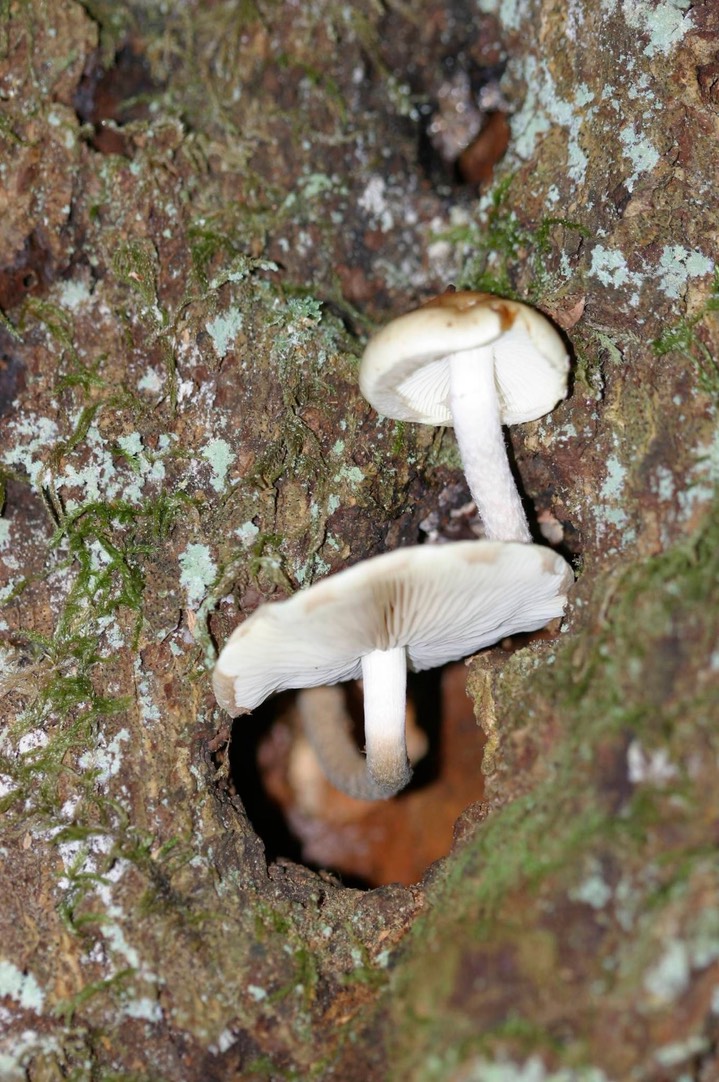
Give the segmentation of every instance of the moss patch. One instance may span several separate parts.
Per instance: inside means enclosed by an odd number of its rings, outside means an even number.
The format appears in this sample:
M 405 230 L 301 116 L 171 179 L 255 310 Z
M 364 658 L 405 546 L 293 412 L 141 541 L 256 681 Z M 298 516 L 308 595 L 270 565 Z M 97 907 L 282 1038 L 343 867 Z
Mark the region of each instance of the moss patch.
M 393 1042 L 393 1071 L 415 1077 L 440 1078 L 457 1063 L 483 1058 L 519 1062 L 538 1049 L 556 1069 L 605 1070 L 607 1077 L 621 1077 L 631 1057 L 651 1057 L 666 1019 L 686 997 L 692 979 L 714 964 L 719 939 L 701 960 L 696 952 L 707 898 L 719 899 L 719 883 L 704 825 L 717 814 L 715 789 L 709 781 L 718 748 L 712 716 L 719 686 L 716 646 L 719 629 L 719 505 L 695 538 L 665 554 L 628 568 L 611 584 L 597 583 L 605 595 L 601 619 L 548 656 L 528 675 L 519 652 L 495 678 L 496 707 L 502 734 L 499 770 L 493 777 L 497 809 L 447 861 L 443 876 L 428 890 L 428 911 L 416 923 L 392 977 L 392 1013 L 398 1038 Z M 602 1037 L 619 1013 L 658 1035 L 647 1046 L 628 1037 L 623 1051 Z M 698 1005 L 684 1034 L 702 1040 L 701 1010 Z M 672 927 L 673 954 L 662 936 Z

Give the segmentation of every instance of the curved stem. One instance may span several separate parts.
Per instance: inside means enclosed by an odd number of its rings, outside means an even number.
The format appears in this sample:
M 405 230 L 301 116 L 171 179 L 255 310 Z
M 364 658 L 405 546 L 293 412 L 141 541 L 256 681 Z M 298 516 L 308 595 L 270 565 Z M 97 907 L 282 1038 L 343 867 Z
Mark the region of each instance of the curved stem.
M 409 782 L 412 772 L 407 756 L 405 723 L 406 697 L 406 650 L 401 647 L 386 651 L 375 651 L 363 658 L 365 730 L 366 758 L 362 755 L 354 742 L 342 688 L 337 685 L 304 689 L 297 695 L 297 708 L 306 735 L 328 780 L 339 790 L 357 799 L 366 800 L 386 799 L 396 794 Z
M 485 527 L 487 539 L 494 540 L 530 542 L 531 536 L 522 505 L 509 464 L 500 419 L 500 407 L 495 385 L 493 349 L 488 345 L 450 355 L 450 404 L 456 436 L 469 488 Z
M 384 799 L 388 794 L 380 790 L 369 774 L 366 759 L 357 746 L 353 737 L 351 719 L 346 708 L 344 691 L 341 685 L 309 687 L 299 691 L 296 698 L 296 705 L 304 732 L 315 754 L 324 775 L 334 787 L 347 795 L 359 800 L 373 800 Z

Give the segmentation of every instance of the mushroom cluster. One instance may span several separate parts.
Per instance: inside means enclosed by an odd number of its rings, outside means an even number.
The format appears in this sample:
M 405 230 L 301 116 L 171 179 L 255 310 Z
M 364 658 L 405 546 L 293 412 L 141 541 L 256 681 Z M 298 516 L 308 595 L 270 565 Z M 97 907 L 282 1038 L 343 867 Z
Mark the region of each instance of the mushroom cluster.
M 399 419 L 454 426 L 469 486 L 485 526 L 487 539 L 405 548 L 369 559 L 333 575 L 283 601 L 264 604 L 233 632 L 219 655 L 212 679 L 217 702 L 233 717 L 251 712 L 274 692 L 315 687 L 363 678 L 365 757 L 341 725 L 333 729 L 303 709 L 305 727 L 329 781 L 345 792 L 364 799 L 385 799 L 400 791 L 412 777 L 405 739 L 406 674 L 462 658 L 513 634 L 537 630 L 563 613 L 573 576 L 570 566 L 553 550 L 534 544 L 508 462 L 501 425 L 531 420 L 547 413 L 567 392 L 568 357 L 561 338 L 545 318 L 525 305 L 481 293 L 447 293 L 390 323 L 368 343 L 360 369 L 360 390 L 379 413 Z

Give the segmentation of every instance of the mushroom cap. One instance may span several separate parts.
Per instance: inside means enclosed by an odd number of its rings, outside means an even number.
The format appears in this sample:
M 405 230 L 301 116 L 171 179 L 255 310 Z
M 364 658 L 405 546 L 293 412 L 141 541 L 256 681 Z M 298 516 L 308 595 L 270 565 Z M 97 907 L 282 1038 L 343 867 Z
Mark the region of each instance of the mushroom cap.
M 522 303 L 479 292 L 464 291 L 443 294 L 389 323 L 369 341 L 362 359 L 359 378 L 361 393 L 381 415 L 405 421 L 451 426 L 453 421 L 449 406 L 450 379 L 448 358 L 454 354 L 477 347 L 492 346 L 502 423 L 513 424 L 537 419 L 550 411 L 566 395 L 569 360 L 563 340 L 548 319 L 534 309 Z
M 219 704 L 233 716 L 253 710 L 272 693 L 291 688 L 313 687 L 361 677 L 361 658 L 372 651 L 405 646 L 409 668 L 419 671 L 460 658 L 518 632 L 535 630 L 562 614 L 573 575 L 565 559 L 549 549 L 528 543 L 468 541 L 438 546 L 420 546 L 401 549 L 366 560 L 325 579 L 283 601 L 263 605 L 232 633 L 220 654 L 213 675 L 213 688 Z

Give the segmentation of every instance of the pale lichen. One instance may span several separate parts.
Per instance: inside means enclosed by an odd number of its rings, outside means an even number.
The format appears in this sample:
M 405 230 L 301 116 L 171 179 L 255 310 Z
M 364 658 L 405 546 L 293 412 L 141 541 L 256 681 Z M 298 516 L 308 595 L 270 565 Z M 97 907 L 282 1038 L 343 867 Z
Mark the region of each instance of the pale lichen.
M 226 440 L 219 438 L 213 438 L 201 449 L 200 454 L 211 466 L 212 472 L 210 483 L 215 492 L 222 492 L 226 484 L 227 474 L 234 460 L 235 456 L 230 444 Z
M 100 786 L 106 785 L 108 781 L 119 773 L 122 763 L 122 757 L 121 744 L 130 740 L 130 732 L 126 729 L 122 729 L 109 740 L 103 733 L 99 733 L 97 745 L 83 754 L 78 760 L 81 768 L 93 772 L 96 782 Z
M 21 969 L 8 960 L 0 959 L 0 998 L 6 996 L 17 1002 L 23 1009 L 38 1012 L 42 1011 L 45 998 L 45 994 L 32 973 Z
M 680 43 L 687 33 L 693 29 L 694 23 L 691 12 L 691 0 L 659 0 L 659 4 L 651 0 L 621 0 L 621 4 L 616 0 L 602 0 L 602 9 L 607 12 L 613 11 L 620 7 L 623 16 L 629 26 L 648 36 L 648 41 L 642 50 L 645 57 L 652 58 L 658 55 L 666 55 Z
M 644 987 L 656 1005 L 669 1004 L 677 1000 L 688 988 L 690 977 L 690 959 L 688 949 L 682 941 L 676 940 L 667 944 L 661 956 L 647 971 L 644 978 Z
M 180 575 L 180 582 L 186 591 L 187 601 L 190 608 L 196 608 L 207 594 L 208 589 L 215 580 L 217 573 L 217 567 L 207 546 L 199 543 L 190 543 L 178 557 L 181 570 Z
M 219 358 L 223 359 L 243 326 L 243 315 L 239 308 L 231 307 L 225 312 L 216 316 L 207 322 L 207 330 L 212 340 L 215 351 Z

